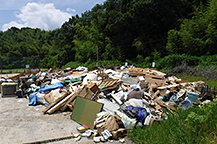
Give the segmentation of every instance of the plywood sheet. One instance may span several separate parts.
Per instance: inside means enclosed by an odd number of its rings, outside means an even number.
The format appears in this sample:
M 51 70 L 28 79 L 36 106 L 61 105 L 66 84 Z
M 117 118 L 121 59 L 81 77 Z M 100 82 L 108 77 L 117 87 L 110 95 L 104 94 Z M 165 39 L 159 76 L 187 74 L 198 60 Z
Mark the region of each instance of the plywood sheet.
M 84 124 L 88 126 L 91 129 L 95 128 L 94 127 L 94 122 L 96 118 L 96 114 L 100 112 L 102 110 L 103 104 L 80 97 L 77 97 L 76 100 L 75 104 L 71 117 L 71 119 L 82 125 Z

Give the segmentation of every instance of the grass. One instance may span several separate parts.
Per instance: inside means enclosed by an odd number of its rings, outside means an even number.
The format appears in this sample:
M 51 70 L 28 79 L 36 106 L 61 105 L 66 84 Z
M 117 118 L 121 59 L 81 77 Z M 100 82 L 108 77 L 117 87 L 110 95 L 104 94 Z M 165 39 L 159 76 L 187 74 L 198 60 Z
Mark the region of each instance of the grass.
M 160 122 L 159 124 L 155 122 L 153 126 L 149 127 L 149 126 L 141 128 L 135 128 L 129 131 L 128 134 L 129 138 L 133 140 L 135 142 L 139 144 L 154 144 L 156 143 L 161 144 L 188 143 L 192 144 L 195 143 L 201 144 L 204 143 L 217 143 L 217 110 L 216 112 L 217 106 L 217 101 L 216 99 L 208 104 L 201 107 L 194 107 L 185 111 L 180 109 L 178 115 L 174 115 L 170 113 L 168 119 Z
M 136 143 L 141 144 L 166 144 L 183 143 L 187 143 L 191 144 L 195 143 L 199 144 L 206 143 L 210 144 L 217 143 L 217 110 L 216 112 L 217 106 L 217 99 L 212 100 L 214 101 L 200 107 L 196 106 L 184 111 L 185 110 L 179 109 L 179 113 L 175 115 L 171 113 L 168 115 L 168 119 L 160 122 L 155 122 L 151 127 L 149 126 L 131 129 L 128 133 L 129 138 Z M 185 74 L 178 74 L 177 77 L 183 80 L 187 80 L 191 82 L 203 80 L 207 84 L 213 86 L 217 86 L 217 80 L 208 80 L 202 77 Z
M 2 74 L 8 74 L 17 73 L 21 73 L 31 71 L 31 69 L 26 69 L 22 68 L 24 69 L 4 69 L 2 70 Z M 42 68 L 41 70 L 48 70 L 43 68 Z M 35 69 L 33 70 L 39 71 L 39 69 Z M 1 74 L 1 69 L 0 72 Z
M 206 78 L 198 76 L 195 76 L 187 74 L 178 74 L 177 77 L 183 80 L 186 80 L 192 82 L 200 81 L 204 81 L 205 83 L 209 85 L 209 87 L 213 89 L 215 86 L 217 89 L 217 80 L 206 79 Z

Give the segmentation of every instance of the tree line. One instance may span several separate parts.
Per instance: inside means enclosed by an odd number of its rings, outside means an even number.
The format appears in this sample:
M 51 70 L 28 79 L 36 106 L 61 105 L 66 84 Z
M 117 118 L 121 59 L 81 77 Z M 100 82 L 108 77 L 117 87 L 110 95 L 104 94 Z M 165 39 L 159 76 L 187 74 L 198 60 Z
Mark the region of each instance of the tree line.
M 185 54 L 193 56 L 212 55 L 217 54 L 216 44 L 217 46 L 217 27 L 217 0 L 108 0 L 101 4 L 96 4 L 92 9 L 81 14 L 81 16 L 76 15 L 72 17 L 59 28 L 53 30 L 47 31 L 36 28 L 36 29 L 26 27 L 20 29 L 13 27 L 4 32 L 0 31 L 0 53 L 1 59 L 10 64 L 9 58 L 16 60 L 11 67 L 17 67 L 16 59 L 23 57 L 32 57 L 32 62 L 40 62 L 42 67 L 47 68 L 51 67 L 56 68 L 60 68 L 68 63 L 72 61 L 77 61 L 82 63 L 86 63 L 96 61 L 97 57 L 97 51 L 100 60 L 113 60 L 124 61 L 128 60 L 135 61 L 142 61 L 148 58 L 151 61 L 160 59 L 171 54 Z

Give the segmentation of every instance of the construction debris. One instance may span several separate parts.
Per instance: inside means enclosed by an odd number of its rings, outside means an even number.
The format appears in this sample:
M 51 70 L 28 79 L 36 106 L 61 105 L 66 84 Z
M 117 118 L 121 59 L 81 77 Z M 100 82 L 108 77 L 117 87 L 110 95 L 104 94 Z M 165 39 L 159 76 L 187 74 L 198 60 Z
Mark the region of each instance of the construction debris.
M 124 143 L 126 134 L 128 129 L 139 126 L 150 125 L 150 126 L 156 121 L 161 121 L 167 118 L 169 113 L 167 112 L 176 113 L 180 107 L 185 110 L 195 105 L 203 105 L 213 100 L 215 94 L 208 92 L 208 85 L 201 81 L 193 82 L 183 81 L 174 76 L 169 77 L 165 74 L 154 69 L 144 68 L 134 68 L 128 67 L 117 69 L 104 69 L 100 68 L 90 71 L 85 67 L 79 67 L 73 70 L 70 68 L 60 71 L 50 69 L 50 70 L 37 73 L 24 73 L 10 78 L 12 82 L 17 82 L 19 87 L 16 93 L 18 97 L 25 97 L 29 99 L 29 105 L 32 106 L 43 104 L 47 107 L 43 111 L 44 114 L 51 114 L 57 111 L 72 111 L 71 118 L 83 126 L 79 128 L 79 134 L 73 134 L 77 142 L 83 137 L 88 137 L 92 136 L 94 142 L 100 142 L 117 140 L 121 143 Z

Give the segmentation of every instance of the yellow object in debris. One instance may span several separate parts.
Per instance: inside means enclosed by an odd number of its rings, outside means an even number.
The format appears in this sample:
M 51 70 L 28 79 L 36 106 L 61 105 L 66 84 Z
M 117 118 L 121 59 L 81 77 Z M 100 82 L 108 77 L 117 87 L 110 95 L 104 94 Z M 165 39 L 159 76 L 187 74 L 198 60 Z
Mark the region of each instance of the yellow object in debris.
M 19 86 L 20 89 L 23 85 L 22 81 Z

